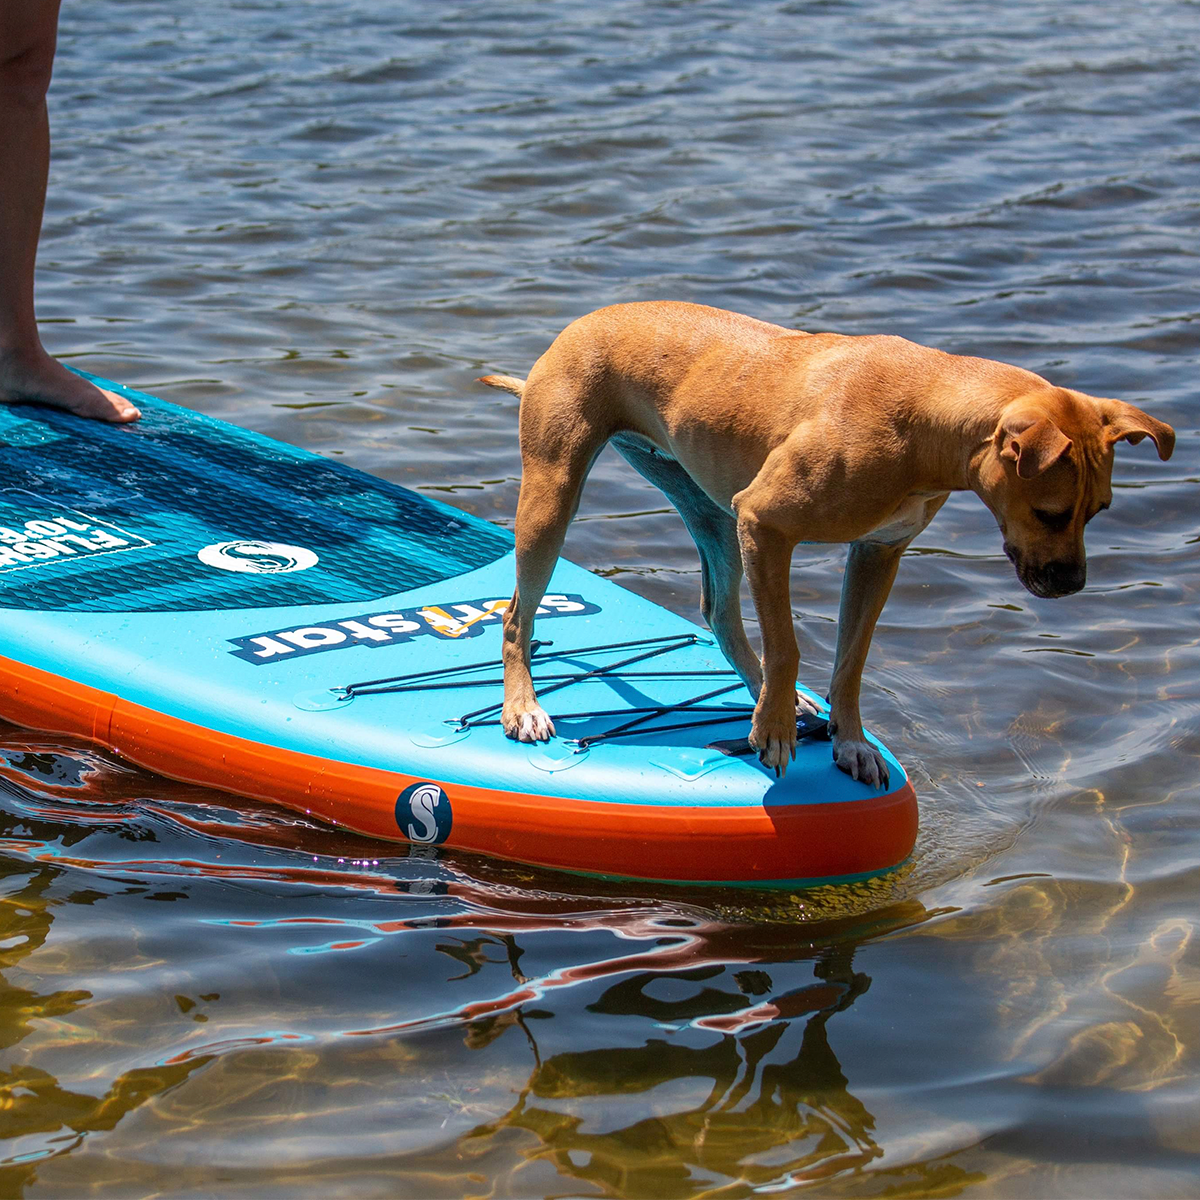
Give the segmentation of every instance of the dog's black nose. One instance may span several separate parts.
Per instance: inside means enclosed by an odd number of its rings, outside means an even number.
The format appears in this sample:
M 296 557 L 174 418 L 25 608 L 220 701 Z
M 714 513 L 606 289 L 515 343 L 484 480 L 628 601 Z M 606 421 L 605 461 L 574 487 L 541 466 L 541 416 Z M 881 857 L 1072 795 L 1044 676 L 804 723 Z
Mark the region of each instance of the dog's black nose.
M 1086 585 L 1086 563 L 1068 562 L 1052 562 L 1045 565 L 1038 573 L 1038 581 L 1045 595 L 1052 597 L 1059 597 L 1075 593 L 1081 590 Z

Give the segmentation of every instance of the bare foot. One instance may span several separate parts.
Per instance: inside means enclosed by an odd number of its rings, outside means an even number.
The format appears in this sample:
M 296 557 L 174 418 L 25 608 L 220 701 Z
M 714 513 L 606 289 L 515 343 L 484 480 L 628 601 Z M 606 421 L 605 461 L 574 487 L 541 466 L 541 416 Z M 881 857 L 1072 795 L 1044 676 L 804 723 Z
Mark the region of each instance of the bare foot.
M 139 409 L 118 394 L 100 389 L 63 366 L 43 351 L 32 355 L 0 354 L 0 402 L 23 402 L 38 403 L 67 410 L 83 417 L 115 423 L 135 422 L 141 415 Z

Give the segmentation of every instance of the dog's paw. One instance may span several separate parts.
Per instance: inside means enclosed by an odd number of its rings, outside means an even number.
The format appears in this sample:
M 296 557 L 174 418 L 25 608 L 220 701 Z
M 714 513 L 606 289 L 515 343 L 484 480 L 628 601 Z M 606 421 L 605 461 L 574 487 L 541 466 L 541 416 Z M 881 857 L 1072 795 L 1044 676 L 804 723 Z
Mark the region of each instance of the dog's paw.
M 521 710 L 503 710 L 501 718 L 502 729 L 509 738 L 525 743 L 547 741 L 555 736 L 555 728 L 549 716 L 540 706 L 536 704 L 532 707 Z
M 774 771 L 777 777 L 784 776 L 789 763 L 794 759 L 797 739 L 797 732 L 794 714 L 789 712 L 782 721 L 774 721 L 755 712 L 748 741 L 757 750 L 759 759 L 763 766 Z
M 887 764 L 879 750 L 866 741 L 854 741 L 847 739 L 839 739 L 835 736 L 833 746 L 833 757 L 837 766 L 856 780 L 875 788 L 887 788 L 889 781 L 889 772 Z

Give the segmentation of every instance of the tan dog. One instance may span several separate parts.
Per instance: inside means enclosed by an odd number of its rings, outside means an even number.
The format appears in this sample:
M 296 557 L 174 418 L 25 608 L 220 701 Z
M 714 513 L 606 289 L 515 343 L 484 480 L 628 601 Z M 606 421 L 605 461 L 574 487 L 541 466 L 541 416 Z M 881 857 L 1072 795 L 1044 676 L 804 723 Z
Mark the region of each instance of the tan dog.
M 789 594 L 789 563 L 797 543 L 849 543 L 830 696 L 833 755 L 839 767 L 871 786 L 887 786 L 887 767 L 863 733 L 859 709 L 861 675 L 875 625 L 892 585 L 902 552 L 955 490 L 973 490 L 994 514 L 1021 583 L 1035 596 L 1056 597 L 1079 591 L 1086 581 L 1084 525 L 1110 502 L 1114 443 L 1150 436 L 1164 461 L 1174 450 L 1174 430 L 1129 404 L 1054 386 L 1028 370 L 984 359 L 952 355 L 895 337 L 802 333 L 720 310 L 679 302 L 623 304 L 599 310 L 566 327 L 524 380 L 490 375 L 481 382 L 519 394 L 523 474 L 516 519 L 516 593 L 504 619 L 505 732 L 524 742 L 549 739 L 555 728 L 537 701 L 528 659 L 533 622 L 593 461 L 609 442 L 677 507 L 698 546 L 702 568 L 702 611 L 723 652 L 757 701 L 749 737 L 763 764 L 781 774 L 796 751 L 797 711 L 812 708 L 795 690 L 799 660 Z M 761 623 L 762 664 L 744 633 L 738 592 L 744 569 Z

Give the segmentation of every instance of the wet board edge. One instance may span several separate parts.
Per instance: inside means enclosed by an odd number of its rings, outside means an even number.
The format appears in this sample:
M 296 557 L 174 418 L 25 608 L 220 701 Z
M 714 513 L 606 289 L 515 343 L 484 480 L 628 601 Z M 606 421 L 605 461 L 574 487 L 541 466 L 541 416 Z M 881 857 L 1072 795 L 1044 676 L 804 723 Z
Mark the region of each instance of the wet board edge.
M 896 791 L 860 801 L 757 807 L 662 807 L 527 795 L 434 780 L 319 757 L 224 734 L 126 701 L 114 694 L 0 656 L 0 715 L 14 724 L 91 739 L 133 763 L 173 779 L 278 804 L 354 832 L 394 842 L 441 845 L 576 874 L 668 884 L 793 888 L 878 875 L 903 864 L 915 845 L 918 822 L 916 796 L 908 780 Z M 448 802 L 451 815 L 446 834 L 417 839 L 404 837 L 397 814 L 401 795 L 416 786 L 432 787 Z

